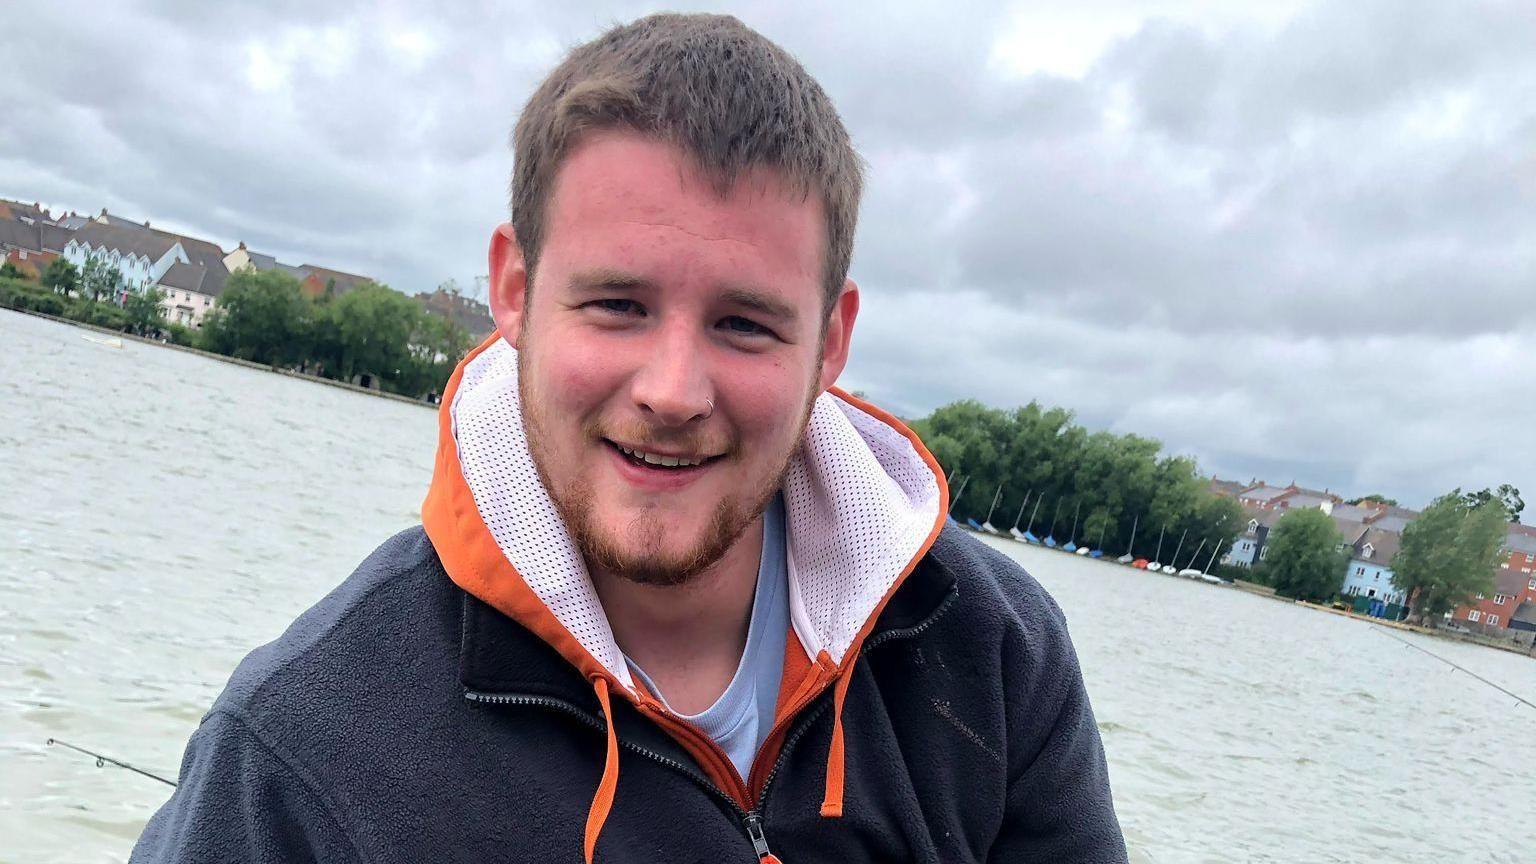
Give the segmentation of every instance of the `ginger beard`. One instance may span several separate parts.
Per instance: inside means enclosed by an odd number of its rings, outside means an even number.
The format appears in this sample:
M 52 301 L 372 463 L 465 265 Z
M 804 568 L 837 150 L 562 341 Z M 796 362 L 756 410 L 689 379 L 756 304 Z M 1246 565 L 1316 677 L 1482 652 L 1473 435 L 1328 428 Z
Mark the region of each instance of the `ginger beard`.
M 539 399 L 530 397 L 524 351 L 517 356 L 519 397 L 530 453 L 540 478 L 564 524 L 588 566 L 638 584 L 672 587 L 688 584 L 722 558 L 765 511 L 781 488 L 792 458 L 803 444 L 804 435 L 817 393 L 817 377 L 812 377 L 793 442 L 774 463 L 777 467 L 760 483 L 741 484 L 745 493 L 725 496 L 715 504 L 701 537 L 691 547 L 674 554 L 666 552 L 667 525 L 649 508 L 637 515 L 620 531 L 604 530 L 594 512 L 595 495 L 588 481 L 577 478 L 561 482 L 546 471 L 546 465 L 555 462 L 549 451 L 552 441 Z M 612 439 L 614 431 L 593 420 L 582 427 L 582 446 L 605 447 L 604 438 Z M 642 444 L 658 438 L 639 427 L 625 430 L 627 440 Z M 683 438 L 671 433 L 664 438 L 672 446 L 692 443 L 697 436 Z M 725 458 L 737 458 L 738 446 L 734 440 L 726 449 Z M 812 368 L 820 372 L 822 356 L 819 350 Z

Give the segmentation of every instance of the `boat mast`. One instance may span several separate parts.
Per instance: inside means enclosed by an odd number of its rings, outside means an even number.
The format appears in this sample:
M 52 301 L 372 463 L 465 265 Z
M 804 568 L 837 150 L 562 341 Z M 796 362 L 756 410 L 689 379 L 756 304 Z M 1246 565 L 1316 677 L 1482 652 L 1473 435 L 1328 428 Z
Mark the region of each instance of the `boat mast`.
M 1197 559 L 1207 540 L 1202 539 L 1200 546 L 1197 549 L 1195 553 L 1193 553 L 1188 566 L 1193 568 L 1193 565 Z
M 987 517 L 984 521 L 984 524 L 990 525 L 990 518 L 994 511 L 1000 498 L 1001 492 L 1004 485 L 1000 483 L 988 512 Z
M 1133 519 L 1133 529 L 1132 533 L 1126 554 L 1134 557 L 1134 543 L 1138 526 L 1139 528 L 1139 514 L 1137 514 Z
M 1026 534 L 1030 533 L 1031 531 L 1041 503 L 1043 503 L 1043 494 L 1041 499 L 1036 499 L 1035 507 L 1031 510 L 1031 520 L 1026 529 Z
M 966 475 L 962 480 L 959 488 L 951 499 L 949 507 L 949 512 L 951 513 L 962 496 L 969 479 L 969 475 Z
M 1210 558 L 1203 573 L 1208 574 L 1216 556 L 1220 549 L 1220 544 L 1218 543 L 1213 548 L 1213 552 Z
M 1177 558 L 1182 548 L 1182 545 L 1187 535 L 1187 529 L 1182 534 L 1173 557 L 1170 562 L 1176 566 Z
M 1080 511 L 1080 501 L 1075 505 L 1072 529 L 1069 538 L 1069 542 L 1075 543 L 1075 534 L 1078 523 L 1078 518 Z
M 1166 522 L 1159 534 L 1159 539 L 1156 552 L 1154 556 L 1154 562 L 1159 562 L 1161 547 L 1163 540 L 1164 533 L 1166 529 Z
M 1028 504 L 1033 491 L 1031 489 L 1027 494 L 1016 515 L 1016 519 L 1010 531 L 1014 531 L 1021 520 L 1023 511 Z
M 1054 537 L 1054 529 L 1059 516 L 1059 512 L 1062 501 L 1059 497 L 1053 516 L 1050 528 L 1048 533 L 1048 537 Z

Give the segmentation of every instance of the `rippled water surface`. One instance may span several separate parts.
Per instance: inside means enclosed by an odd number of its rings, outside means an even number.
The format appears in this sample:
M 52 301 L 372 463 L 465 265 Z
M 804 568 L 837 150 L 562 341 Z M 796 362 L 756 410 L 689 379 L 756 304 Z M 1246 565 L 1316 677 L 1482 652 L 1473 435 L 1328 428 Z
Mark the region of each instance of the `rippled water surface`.
M 185 740 L 243 653 L 276 635 L 389 535 L 415 522 L 430 474 L 436 415 L 428 410 L 133 342 L 115 350 L 86 340 L 84 330 L 0 310 L 0 862 L 121 861 L 168 788 L 43 744 L 60 737 L 174 776 Z M 1530 861 L 1536 853 L 1536 712 L 1358 622 L 1236 592 L 996 541 L 1049 587 L 1068 615 L 1108 751 L 1117 805 L 1136 862 Z M 1519 693 L 1536 699 L 1536 661 L 1487 649 L 1420 638 L 1419 643 Z

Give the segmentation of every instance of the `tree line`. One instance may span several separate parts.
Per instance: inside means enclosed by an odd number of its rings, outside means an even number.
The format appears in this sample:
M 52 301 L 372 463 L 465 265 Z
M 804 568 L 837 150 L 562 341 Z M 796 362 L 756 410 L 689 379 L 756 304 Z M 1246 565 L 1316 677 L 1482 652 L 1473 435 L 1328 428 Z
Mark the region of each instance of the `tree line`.
M 317 297 L 307 295 L 296 278 L 284 272 L 241 269 L 230 275 L 217 302 L 196 330 L 165 319 L 160 288 L 124 292 L 121 273 L 94 257 L 81 269 L 61 258 L 52 260 L 36 284 L 24 281 L 18 269 L 0 270 L 0 304 L 41 312 L 335 380 L 363 383 L 416 399 L 439 395 L 458 360 L 471 348 L 471 336 L 447 318 L 426 312 L 416 301 L 382 284 L 366 282 L 342 294 L 329 290 Z M 125 296 L 122 307 L 113 302 L 121 293 Z
M 1036 402 L 1013 410 L 993 408 L 971 399 L 947 405 L 911 424 L 951 479 L 951 494 L 963 489 L 952 503 L 955 519 L 983 521 L 989 516 L 1000 532 L 1014 526 L 1064 543 L 1069 539 L 1116 556 L 1126 553 L 1187 567 L 1198 557 L 1201 570 L 1214 551 L 1217 559 L 1230 547 L 1245 521 L 1237 501 L 1214 495 L 1192 458 L 1162 454 L 1159 441 L 1135 435 L 1091 432 L 1073 422 L 1073 413 L 1061 408 L 1045 408 Z

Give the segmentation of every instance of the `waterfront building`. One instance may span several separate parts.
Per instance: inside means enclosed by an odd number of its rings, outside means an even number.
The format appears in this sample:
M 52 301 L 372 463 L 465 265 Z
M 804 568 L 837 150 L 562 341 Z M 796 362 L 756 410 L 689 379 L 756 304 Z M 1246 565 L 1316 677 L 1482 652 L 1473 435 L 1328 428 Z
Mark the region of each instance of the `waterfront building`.
M 1340 591 L 1343 596 L 1355 599 L 1358 611 L 1378 617 L 1397 619 L 1405 613 L 1406 594 L 1394 586 L 1392 564 L 1400 549 L 1401 534 L 1368 527 L 1349 543 L 1350 559 Z
M 1450 620 L 1459 625 L 1478 632 L 1495 635 L 1505 630 L 1519 614 L 1529 621 L 1536 610 L 1536 527 L 1512 523 L 1506 534 L 1502 559 L 1494 575 L 1493 596 L 1479 595 L 1472 604 L 1459 607 L 1451 613 Z M 1524 614 L 1519 610 L 1528 603 Z
M 75 231 L 63 251 L 63 256 L 78 268 L 83 268 L 88 260 L 95 258 L 117 268 L 123 279 L 123 292 L 113 300 L 121 305 L 129 291 L 142 292 L 154 286 L 165 293 L 161 303 L 167 321 L 196 328 L 221 294 L 228 276 L 222 249 L 212 242 L 153 228 L 149 222 L 140 223 L 103 211 Z
M 484 340 L 496 327 L 487 305 L 473 298 L 440 288 L 430 293 L 418 293 L 414 298 L 427 313 L 446 318 L 454 323 L 477 343 Z
M 1223 564 L 1246 569 L 1251 568 L 1263 560 L 1267 550 L 1267 541 L 1269 533 L 1285 512 L 1280 510 L 1263 510 L 1245 507 L 1244 514 L 1247 518 L 1243 530 L 1220 560 Z

